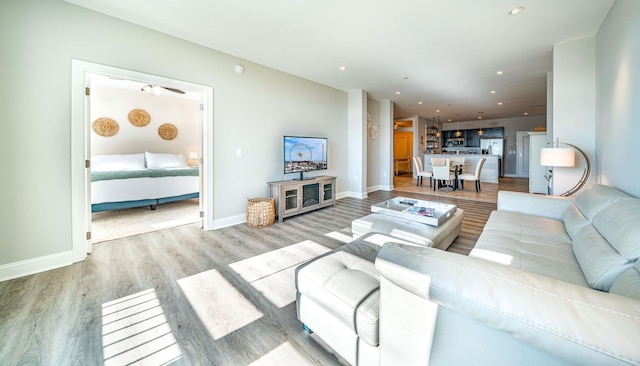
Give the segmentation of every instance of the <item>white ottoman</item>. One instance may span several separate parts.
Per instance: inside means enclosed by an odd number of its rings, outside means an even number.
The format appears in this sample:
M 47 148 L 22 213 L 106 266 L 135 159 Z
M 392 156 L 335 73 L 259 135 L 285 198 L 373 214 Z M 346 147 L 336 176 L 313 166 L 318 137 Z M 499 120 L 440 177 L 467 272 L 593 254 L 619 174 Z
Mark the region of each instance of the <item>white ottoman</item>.
M 464 215 L 464 211 L 458 208 L 452 217 L 439 226 L 433 226 L 418 222 L 399 218 L 382 214 L 374 213 L 352 221 L 352 231 L 354 239 L 368 233 L 375 232 L 387 235 L 392 238 L 397 239 L 401 242 L 421 246 L 426 246 L 446 250 L 457 237 L 460 233 L 461 225 Z

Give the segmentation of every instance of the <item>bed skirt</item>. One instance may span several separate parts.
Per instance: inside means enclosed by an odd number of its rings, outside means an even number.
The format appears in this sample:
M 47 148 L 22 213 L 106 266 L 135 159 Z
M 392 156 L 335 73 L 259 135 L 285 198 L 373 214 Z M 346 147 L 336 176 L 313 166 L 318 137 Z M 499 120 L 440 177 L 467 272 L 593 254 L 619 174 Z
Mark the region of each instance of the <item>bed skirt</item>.
M 164 203 L 173 202 L 195 198 L 199 198 L 199 192 L 187 194 L 176 196 L 166 197 L 155 199 L 146 199 L 133 201 L 115 202 L 108 202 L 102 203 L 92 204 L 91 211 L 94 212 L 101 212 L 105 211 L 122 209 L 140 207 L 149 206 L 153 209 L 155 209 L 156 205 Z

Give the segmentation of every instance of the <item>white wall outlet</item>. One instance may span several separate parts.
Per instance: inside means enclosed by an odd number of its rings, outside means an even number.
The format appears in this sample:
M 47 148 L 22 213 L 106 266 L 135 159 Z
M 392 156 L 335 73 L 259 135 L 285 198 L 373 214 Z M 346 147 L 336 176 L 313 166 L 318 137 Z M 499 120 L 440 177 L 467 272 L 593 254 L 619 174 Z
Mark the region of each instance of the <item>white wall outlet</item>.
M 243 156 L 243 152 L 241 148 L 237 148 L 236 151 L 236 155 L 237 157 L 241 157 Z

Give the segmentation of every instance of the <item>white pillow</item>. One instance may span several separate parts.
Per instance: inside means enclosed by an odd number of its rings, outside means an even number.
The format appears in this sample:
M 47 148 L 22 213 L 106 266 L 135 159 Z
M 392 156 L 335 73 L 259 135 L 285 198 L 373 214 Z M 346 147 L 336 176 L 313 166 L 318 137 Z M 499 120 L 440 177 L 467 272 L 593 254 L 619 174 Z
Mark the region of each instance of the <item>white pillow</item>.
M 177 154 L 171 154 L 155 153 L 145 152 L 146 167 L 150 169 L 174 168 L 177 167 L 187 167 L 186 159 L 183 155 Z
M 145 157 L 143 153 L 136 154 L 125 154 L 99 155 L 93 156 L 91 160 L 91 170 L 96 172 L 103 171 L 141 170 L 145 168 Z

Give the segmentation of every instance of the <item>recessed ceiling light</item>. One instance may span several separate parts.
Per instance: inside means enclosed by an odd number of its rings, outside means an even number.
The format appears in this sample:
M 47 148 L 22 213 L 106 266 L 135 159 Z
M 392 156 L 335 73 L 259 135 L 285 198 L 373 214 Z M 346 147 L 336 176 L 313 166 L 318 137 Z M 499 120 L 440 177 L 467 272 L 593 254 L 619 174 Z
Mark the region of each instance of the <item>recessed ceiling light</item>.
M 510 15 L 516 15 L 524 11 L 526 9 L 522 6 L 520 6 L 513 9 L 512 9 L 507 13 Z
M 396 95 L 399 95 L 400 93 L 400 91 L 396 91 Z
M 422 105 L 424 103 L 420 101 L 420 102 L 417 103 L 420 105 Z
M 493 90 L 489 92 L 492 94 L 495 94 L 496 92 L 497 91 Z
M 528 112 L 525 112 L 522 114 L 527 115 L 528 115 Z
M 503 105 L 503 102 L 498 102 L 498 105 Z
M 505 72 L 501 70 L 499 71 L 497 71 L 496 73 L 497 75 L 501 75 Z
M 479 116 L 478 118 L 479 120 L 482 119 L 482 116 Z
M 348 68 L 345 66 L 341 66 L 338 68 L 342 71 L 344 71 Z

